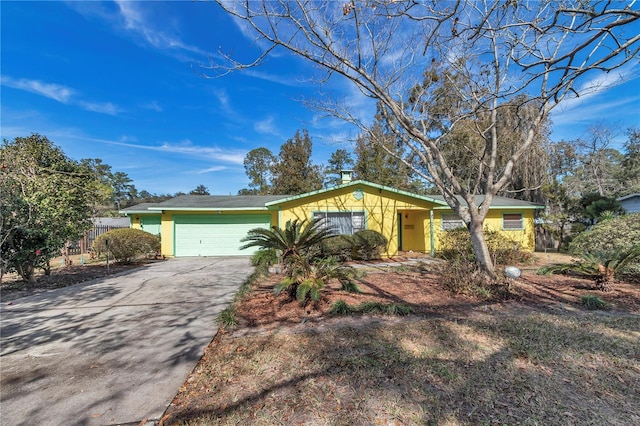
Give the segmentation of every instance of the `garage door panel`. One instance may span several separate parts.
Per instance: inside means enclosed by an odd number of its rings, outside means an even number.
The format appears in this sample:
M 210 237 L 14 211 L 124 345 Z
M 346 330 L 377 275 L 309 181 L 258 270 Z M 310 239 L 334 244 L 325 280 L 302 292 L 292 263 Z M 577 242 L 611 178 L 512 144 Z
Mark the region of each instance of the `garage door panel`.
M 255 249 L 239 250 L 242 244 L 241 239 L 245 237 L 250 230 L 259 227 L 270 228 L 270 215 L 178 215 L 174 217 L 175 235 L 175 256 L 215 256 L 248 255 L 255 253 Z

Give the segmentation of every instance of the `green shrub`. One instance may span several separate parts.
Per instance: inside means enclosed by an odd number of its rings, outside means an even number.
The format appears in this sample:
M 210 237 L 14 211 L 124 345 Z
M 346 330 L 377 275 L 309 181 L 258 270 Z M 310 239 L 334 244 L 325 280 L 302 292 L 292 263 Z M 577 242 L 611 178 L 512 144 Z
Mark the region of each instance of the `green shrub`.
M 508 298 L 509 294 L 509 282 L 507 278 L 503 277 L 499 277 L 493 280 L 489 279 L 475 262 L 471 262 L 464 260 L 449 261 L 440 265 L 438 268 L 442 286 L 453 294 L 467 294 L 476 296 L 485 299 L 499 299 Z
M 337 300 L 331 307 L 329 313 L 332 315 L 341 315 L 339 316 L 349 315 L 355 312 L 355 311 L 353 307 L 342 300 Z
M 354 245 L 353 239 L 347 235 L 336 235 L 323 240 L 320 244 L 320 252 L 322 257 L 335 257 L 339 262 L 344 262 L 352 260 L 352 252 Z
M 220 327 L 233 328 L 237 327 L 238 323 L 236 316 L 236 310 L 235 305 L 231 305 L 226 308 L 222 310 L 216 319 L 216 322 Z
M 264 266 L 268 267 L 277 263 L 278 263 L 278 258 L 277 253 L 275 249 L 268 249 L 262 248 L 264 249 L 260 249 L 252 256 L 250 261 L 252 266 Z
M 470 262 L 475 260 L 469 232 L 466 228 L 457 228 L 440 233 L 439 237 L 440 243 L 440 248 L 436 254 L 440 258 L 450 261 L 465 261 Z
M 342 300 L 337 300 L 332 306 L 329 312 L 332 315 L 337 315 L 344 316 L 358 313 L 379 314 L 391 316 L 405 316 L 413 313 L 414 311 L 412 307 L 398 303 L 389 303 L 375 302 L 371 301 L 362 303 L 357 306 L 350 305 Z
M 364 260 L 379 259 L 383 250 L 386 248 L 388 241 L 383 235 L 376 231 L 370 230 L 362 230 L 357 232 L 353 236 L 353 258 Z
M 616 253 L 627 251 L 629 250 L 640 241 L 640 212 L 628 215 L 620 216 L 600 222 L 588 230 L 577 235 L 569 245 L 570 252 L 579 256 L 588 255 L 604 258 L 608 258 L 615 257 Z M 630 262 L 622 272 L 631 272 L 640 273 L 640 259 Z
M 486 229 L 485 228 L 484 233 L 489 252 L 494 263 L 498 265 L 510 265 L 526 263 L 530 262 L 533 257 L 532 253 L 524 250 L 520 242 L 510 238 L 499 231 Z M 459 228 L 443 232 L 440 236 L 440 249 L 436 255 L 446 260 L 460 262 L 460 261 L 473 262 L 476 260 L 469 232 L 466 228 Z
M 121 228 L 112 230 L 98 236 L 94 241 L 92 247 L 94 251 L 100 254 L 109 252 L 118 263 L 130 263 L 140 256 L 152 253 L 157 253 L 160 249 L 160 241 L 158 237 L 144 231 L 138 229 L 128 228 Z
M 583 295 L 581 298 L 581 302 L 584 307 L 588 310 L 601 310 L 608 309 L 609 305 L 597 296 L 589 295 Z

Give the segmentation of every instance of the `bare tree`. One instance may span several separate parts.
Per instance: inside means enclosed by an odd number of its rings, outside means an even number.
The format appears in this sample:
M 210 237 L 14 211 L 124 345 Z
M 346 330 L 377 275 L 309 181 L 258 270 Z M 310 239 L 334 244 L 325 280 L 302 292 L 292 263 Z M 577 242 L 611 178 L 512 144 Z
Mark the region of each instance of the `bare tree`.
M 414 171 L 437 186 L 450 206 L 467 224 L 477 259 L 490 277 L 496 274 L 484 239 L 483 223 L 494 196 L 510 182 L 515 167 L 534 142 L 539 128 L 551 110 L 564 101 L 595 88 L 583 83 L 600 73 L 613 71 L 638 58 L 640 38 L 636 25 L 640 15 L 634 2 L 588 1 L 500 0 L 455 1 L 429 0 L 421 1 L 375 0 L 341 3 L 318 1 L 255 1 L 233 2 L 217 0 L 218 4 L 236 20 L 254 33 L 264 53 L 251 62 L 244 64 L 227 55 L 224 62 L 211 63 L 211 71 L 219 76 L 231 71 L 257 66 L 275 49 L 281 48 L 313 63 L 326 73 L 325 79 L 340 76 L 349 80 L 366 96 L 380 103 L 387 119 L 416 160 L 407 163 Z M 481 162 L 473 182 L 460 180 L 442 152 L 442 145 L 462 122 L 485 142 L 473 153 Z M 516 99 L 524 99 L 514 124 L 518 129 L 518 141 L 507 161 L 499 165 L 497 160 L 503 140 L 497 125 L 503 106 L 513 107 Z M 357 126 L 365 133 L 368 128 L 354 111 L 347 110 L 338 99 L 315 105 Z M 485 195 L 481 204 L 474 201 L 474 194 Z M 428 71 L 435 68 L 435 75 Z

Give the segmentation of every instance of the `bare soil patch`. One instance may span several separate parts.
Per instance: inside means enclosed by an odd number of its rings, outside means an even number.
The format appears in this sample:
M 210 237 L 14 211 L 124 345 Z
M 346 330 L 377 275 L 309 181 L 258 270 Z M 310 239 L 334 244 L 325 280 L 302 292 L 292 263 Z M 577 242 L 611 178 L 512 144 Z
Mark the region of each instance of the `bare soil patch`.
M 399 303 L 412 307 L 416 315 L 427 316 L 465 316 L 475 311 L 517 310 L 525 306 L 537 309 L 581 309 L 581 296 L 587 294 L 597 296 L 610 304 L 611 309 L 640 313 L 640 285 L 618 281 L 612 291 L 604 292 L 596 290 L 591 280 L 559 275 L 544 276 L 535 274 L 536 265 L 529 266 L 521 278 L 512 282 L 509 297 L 505 300 L 489 300 L 471 295 L 459 294 L 455 295 L 446 290 L 440 283 L 440 278 L 433 264 L 421 266 L 405 266 L 398 264 L 396 268 L 390 267 L 369 268 L 367 275 L 357 280 L 361 293 L 348 293 L 340 290 L 340 284 L 336 281 L 330 282 L 325 289 L 320 302 L 306 306 L 290 301 L 285 293 L 274 297 L 273 288 L 284 276 L 273 274 L 256 283 L 252 291 L 237 307 L 237 317 L 241 328 L 265 327 L 270 328 L 288 324 L 298 324 L 303 321 L 321 321 L 328 317 L 331 306 L 340 299 L 353 306 L 365 302 Z
M 36 272 L 36 283 L 28 283 L 24 281 L 16 274 L 8 274 L 3 277 L 2 283 L 0 283 L 0 302 L 8 302 L 23 297 L 77 284 L 87 281 L 107 276 L 107 272 L 106 261 L 95 261 L 89 264 L 82 265 L 79 260 L 75 260 L 72 265 L 66 267 L 62 266 L 52 269 L 50 275 L 45 275 L 43 271 Z M 144 267 L 149 261 L 126 265 L 110 263 L 109 268 L 109 274 L 112 275 L 135 268 Z M 61 259 L 54 259 L 51 264 L 59 264 Z

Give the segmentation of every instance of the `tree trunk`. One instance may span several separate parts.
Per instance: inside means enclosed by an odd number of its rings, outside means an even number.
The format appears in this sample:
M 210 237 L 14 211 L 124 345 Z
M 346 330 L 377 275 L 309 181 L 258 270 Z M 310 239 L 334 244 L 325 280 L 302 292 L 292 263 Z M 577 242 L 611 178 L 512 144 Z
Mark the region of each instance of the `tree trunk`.
M 24 281 L 28 282 L 28 283 L 32 284 L 36 282 L 35 275 L 35 268 L 31 265 L 18 264 L 16 269 L 18 273 Z
M 474 253 L 477 261 L 485 274 L 492 279 L 496 278 L 495 268 L 484 237 L 483 228 L 483 221 L 479 218 L 473 218 L 469 226 L 469 230 Z

